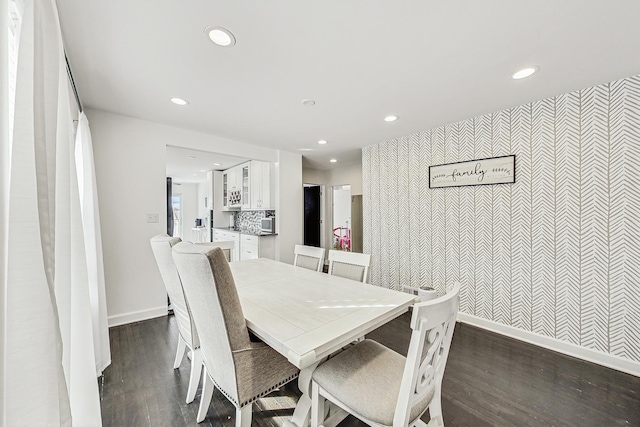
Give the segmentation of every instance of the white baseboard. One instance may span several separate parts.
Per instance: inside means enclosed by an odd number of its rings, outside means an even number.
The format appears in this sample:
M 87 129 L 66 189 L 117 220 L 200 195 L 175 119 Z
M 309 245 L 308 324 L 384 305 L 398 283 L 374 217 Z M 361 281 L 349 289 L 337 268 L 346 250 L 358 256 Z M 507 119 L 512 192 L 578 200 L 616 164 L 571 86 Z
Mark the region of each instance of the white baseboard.
M 540 335 L 535 333 L 492 321 L 465 313 L 459 312 L 457 319 L 458 321 L 507 336 L 542 347 L 554 351 L 561 353 L 610 368 L 636 376 L 640 378 L 640 362 L 636 362 L 606 353 L 601 352 L 549 337 Z
M 166 305 L 160 307 L 144 310 L 133 312 L 126 313 L 110 316 L 108 318 L 108 326 L 112 327 L 150 319 L 159 317 L 166 316 L 168 312 L 168 309 Z

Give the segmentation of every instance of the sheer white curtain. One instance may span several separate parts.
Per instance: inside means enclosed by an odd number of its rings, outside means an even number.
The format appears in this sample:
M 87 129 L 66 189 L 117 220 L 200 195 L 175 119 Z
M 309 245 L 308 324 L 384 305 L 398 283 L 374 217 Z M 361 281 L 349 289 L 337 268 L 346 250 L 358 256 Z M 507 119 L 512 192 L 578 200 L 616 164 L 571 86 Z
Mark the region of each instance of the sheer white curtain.
M 111 362 L 110 344 L 109 339 L 102 247 L 99 212 L 92 140 L 88 119 L 84 113 L 80 111 L 76 135 L 75 152 L 84 236 L 87 260 L 89 292 L 92 316 L 96 370 L 98 377 Z
M 60 27 L 54 0 L 25 0 L 19 44 L 13 140 L 11 151 L 8 201 L 2 208 L 8 215 L 5 230 L 7 245 L 2 261 L 5 268 L 3 303 L 4 338 L 2 384 L 2 424 L 7 425 L 73 425 L 88 426 L 101 425 L 101 419 L 97 385 L 88 271 L 75 160 L 73 129 Z

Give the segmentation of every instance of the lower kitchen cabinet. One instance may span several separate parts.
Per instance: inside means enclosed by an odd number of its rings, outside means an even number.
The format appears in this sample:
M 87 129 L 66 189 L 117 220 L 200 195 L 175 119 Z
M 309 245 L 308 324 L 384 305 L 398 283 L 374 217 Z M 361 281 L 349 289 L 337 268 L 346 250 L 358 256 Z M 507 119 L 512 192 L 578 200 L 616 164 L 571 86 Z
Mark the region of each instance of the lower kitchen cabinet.
M 260 236 L 245 234 L 241 234 L 241 241 L 240 248 L 241 246 L 240 260 L 245 260 L 261 258 L 266 258 L 275 259 L 275 236 Z
M 231 255 L 231 261 L 245 260 L 261 258 L 266 258 L 275 259 L 275 235 L 260 235 L 246 234 L 237 231 L 224 229 L 214 229 L 213 238 L 214 242 L 225 241 L 234 241 L 234 248 Z
M 231 253 L 231 261 L 236 261 L 240 259 L 240 237 L 239 233 L 231 230 L 218 229 L 214 229 L 213 238 L 214 242 L 227 241 L 234 241 L 234 247 Z

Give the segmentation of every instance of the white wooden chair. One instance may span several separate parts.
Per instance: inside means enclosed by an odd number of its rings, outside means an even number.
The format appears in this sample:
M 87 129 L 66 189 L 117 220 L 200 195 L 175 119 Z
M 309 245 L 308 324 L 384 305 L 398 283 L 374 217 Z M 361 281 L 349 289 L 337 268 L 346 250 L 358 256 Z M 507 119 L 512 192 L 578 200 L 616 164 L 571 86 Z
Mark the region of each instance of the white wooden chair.
M 202 359 L 198 334 L 192 320 L 190 311 L 184 295 L 180 278 L 172 257 L 172 247 L 182 241 L 177 237 L 171 237 L 165 234 L 151 237 L 151 246 L 167 292 L 172 304 L 179 333 L 176 354 L 173 368 L 178 369 L 181 363 L 187 347 L 191 353 L 191 368 L 186 403 L 193 402 L 199 382 L 202 368 Z
M 295 254 L 294 265 L 297 266 L 321 272 L 324 265 L 324 259 L 325 249 L 316 247 L 301 245 L 295 245 L 294 254 Z
M 368 271 L 370 264 L 370 255 L 366 254 L 334 250 L 329 250 L 329 267 L 328 274 L 333 275 L 367 283 Z
M 204 364 L 204 373 L 202 394 L 196 421 L 200 422 L 205 419 L 212 397 L 214 386 L 219 389 L 236 408 L 236 427 L 249 427 L 251 423 L 253 402 L 297 377 L 299 373 L 298 369 L 289 363 L 286 358 L 263 342 L 251 342 L 237 291 L 229 265 L 221 249 L 192 244 L 184 242 L 173 246 L 173 257 L 176 264 L 195 324 L 198 328 Z
M 414 305 L 411 323 L 412 333 L 408 353 L 406 358 L 374 341 L 367 339 L 345 350 L 318 367 L 312 375 L 312 404 L 311 427 L 317 427 L 322 424 L 325 414 L 325 400 L 329 401 L 371 426 L 391 426 L 395 427 L 426 426 L 419 418 L 429 409 L 430 419 L 428 426 L 443 426 L 441 403 L 441 385 L 452 339 L 459 305 L 459 294 L 460 284 L 456 283 L 453 289 L 444 296 L 434 300 Z

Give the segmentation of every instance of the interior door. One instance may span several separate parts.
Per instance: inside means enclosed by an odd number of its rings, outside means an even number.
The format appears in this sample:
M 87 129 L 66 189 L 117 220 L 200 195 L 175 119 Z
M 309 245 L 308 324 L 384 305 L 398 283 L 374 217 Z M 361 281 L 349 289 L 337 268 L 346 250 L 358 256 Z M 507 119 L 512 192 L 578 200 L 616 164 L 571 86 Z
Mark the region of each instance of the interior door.
M 320 186 L 304 187 L 304 245 L 311 246 L 320 247 L 321 238 L 320 203 Z

